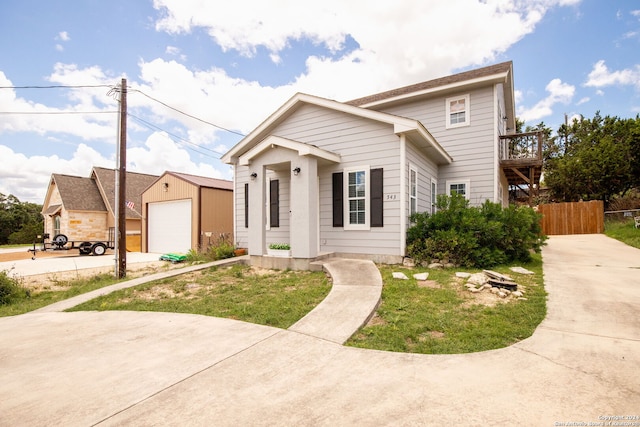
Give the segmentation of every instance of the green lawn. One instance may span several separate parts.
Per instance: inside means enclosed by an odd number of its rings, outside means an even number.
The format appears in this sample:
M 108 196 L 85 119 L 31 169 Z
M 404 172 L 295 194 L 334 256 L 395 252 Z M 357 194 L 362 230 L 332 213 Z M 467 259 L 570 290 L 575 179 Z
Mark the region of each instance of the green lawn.
M 24 292 L 22 298 L 17 298 L 9 304 L 5 305 L 0 305 L 0 317 L 16 315 L 26 313 L 59 301 L 63 300 L 119 282 L 110 274 L 102 274 L 86 279 L 80 279 L 56 283 L 64 289 L 60 290 L 47 290 L 40 292 Z M 6 279 L 6 274 L 2 279 Z
M 123 310 L 156 311 L 198 314 L 235 319 L 253 323 L 277 327 L 286 329 L 303 317 L 325 298 L 331 287 L 325 274 L 321 272 L 314 272 L 263 270 L 256 270 L 244 265 L 235 265 L 228 267 L 214 267 L 119 291 L 98 298 L 73 308 L 67 311 L 92 310 Z
M 636 229 L 634 225 L 634 221 L 605 221 L 605 234 L 608 236 L 621 241 L 633 247 L 640 248 L 640 229 Z
M 530 336 L 546 315 L 546 293 L 543 286 L 541 257 L 537 254 L 534 261 L 522 266 L 534 272 L 534 275 L 523 275 L 511 272 L 507 267 L 492 269 L 513 277 L 525 293 L 526 300 L 502 299 L 485 291 L 479 294 L 471 294 L 463 286 L 464 281 L 455 277 L 455 271 L 477 272 L 479 270 L 429 270 L 429 280 L 435 280 L 438 284 L 432 287 L 420 286 L 412 275 L 426 269 L 405 269 L 386 266 L 380 268 L 384 282 L 382 302 L 375 318 L 348 341 L 347 345 L 364 348 L 401 352 L 434 354 L 476 352 L 505 347 Z M 393 271 L 403 271 L 411 280 L 392 279 Z M 484 305 L 497 302 L 494 306 Z

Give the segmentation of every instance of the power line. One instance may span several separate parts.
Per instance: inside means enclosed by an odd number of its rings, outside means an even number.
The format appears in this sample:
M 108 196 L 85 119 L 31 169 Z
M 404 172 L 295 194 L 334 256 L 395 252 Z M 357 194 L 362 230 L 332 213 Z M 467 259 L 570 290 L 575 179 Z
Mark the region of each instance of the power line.
M 15 115 L 73 115 L 96 114 L 111 114 L 118 113 L 118 111 L 83 111 L 85 112 L 79 111 L 53 111 L 31 112 L 26 112 L 4 111 L 0 111 L 0 114 Z
M 162 131 L 163 132 L 170 136 L 186 143 L 192 145 L 201 149 L 209 151 L 217 155 L 216 160 L 223 154 L 215 150 L 207 148 L 192 142 L 172 133 L 167 131 L 140 118 L 130 113 L 126 114 L 131 117 L 135 120 L 148 127 L 149 128 Z M 213 156 L 189 147 L 185 147 L 208 157 L 213 157 Z
M 103 84 L 99 85 L 59 85 L 37 86 L 33 85 L 25 86 L 0 86 L 0 89 L 43 89 L 66 88 L 111 88 L 113 85 L 106 85 Z
M 247 135 L 215 124 L 190 114 L 172 106 L 149 95 L 138 89 L 131 89 L 131 91 L 137 92 L 154 101 L 170 109 L 193 119 L 227 132 L 243 137 Z M 105 88 L 114 89 L 114 85 L 99 84 L 101 85 L 55 85 L 41 86 L 37 85 L 15 86 L 0 86 L 0 89 L 49 89 L 62 88 L 66 89 L 89 88 Z M 3 112 L 2 112 L 0 114 L 39 114 L 37 113 Z M 77 113 L 68 113 L 72 115 Z M 57 114 L 64 114 L 62 113 L 54 113 Z
M 246 136 L 246 135 L 229 129 L 215 124 L 202 119 L 180 110 L 165 103 L 141 91 L 136 89 L 132 89 L 132 91 L 135 91 L 160 104 L 168 108 L 186 116 L 192 118 L 201 122 L 217 128 L 225 131 L 231 133 L 241 136 Z

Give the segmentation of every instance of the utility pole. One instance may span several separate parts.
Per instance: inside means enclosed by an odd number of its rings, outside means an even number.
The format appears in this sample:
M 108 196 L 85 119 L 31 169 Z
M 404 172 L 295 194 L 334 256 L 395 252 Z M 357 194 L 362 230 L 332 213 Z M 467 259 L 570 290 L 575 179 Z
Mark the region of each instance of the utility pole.
M 116 278 L 120 279 L 126 277 L 126 148 L 127 144 L 126 137 L 127 125 L 126 121 L 127 117 L 127 93 L 126 78 L 121 79 L 120 98 L 120 111 L 119 122 L 120 126 L 119 133 L 119 162 L 117 174 L 118 174 L 118 181 L 116 200 L 117 205 L 116 210 L 118 214 L 116 219 L 118 232 L 115 237 L 117 240 L 117 259 Z

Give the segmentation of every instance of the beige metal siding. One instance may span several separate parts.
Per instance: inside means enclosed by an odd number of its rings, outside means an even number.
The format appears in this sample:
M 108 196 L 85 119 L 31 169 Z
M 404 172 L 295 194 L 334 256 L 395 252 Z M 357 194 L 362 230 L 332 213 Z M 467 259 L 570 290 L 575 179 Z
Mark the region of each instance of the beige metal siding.
M 212 233 L 213 236 L 224 234 L 226 239 L 227 237 L 232 244 L 233 228 L 233 211 L 232 207 L 233 201 L 233 191 L 209 188 L 202 188 L 201 197 L 201 208 L 200 216 L 202 220 L 200 225 L 201 233 Z

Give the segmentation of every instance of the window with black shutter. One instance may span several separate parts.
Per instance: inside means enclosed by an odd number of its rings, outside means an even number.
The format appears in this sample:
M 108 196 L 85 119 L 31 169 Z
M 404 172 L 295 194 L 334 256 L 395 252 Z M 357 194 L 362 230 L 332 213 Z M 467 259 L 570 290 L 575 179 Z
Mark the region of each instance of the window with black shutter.
M 249 228 L 249 184 L 245 182 L 244 187 L 244 210 L 245 208 L 244 216 L 245 228 Z
M 333 173 L 332 180 L 333 209 L 333 227 L 344 227 L 344 212 L 343 189 L 343 175 L 342 171 L 337 173 Z
M 270 227 L 279 227 L 279 180 L 271 180 L 270 183 L 270 204 L 269 202 L 270 210 Z
M 370 203 L 371 213 L 370 220 L 371 227 L 383 227 L 383 168 L 371 169 L 370 174 L 370 198 L 371 196 Z

